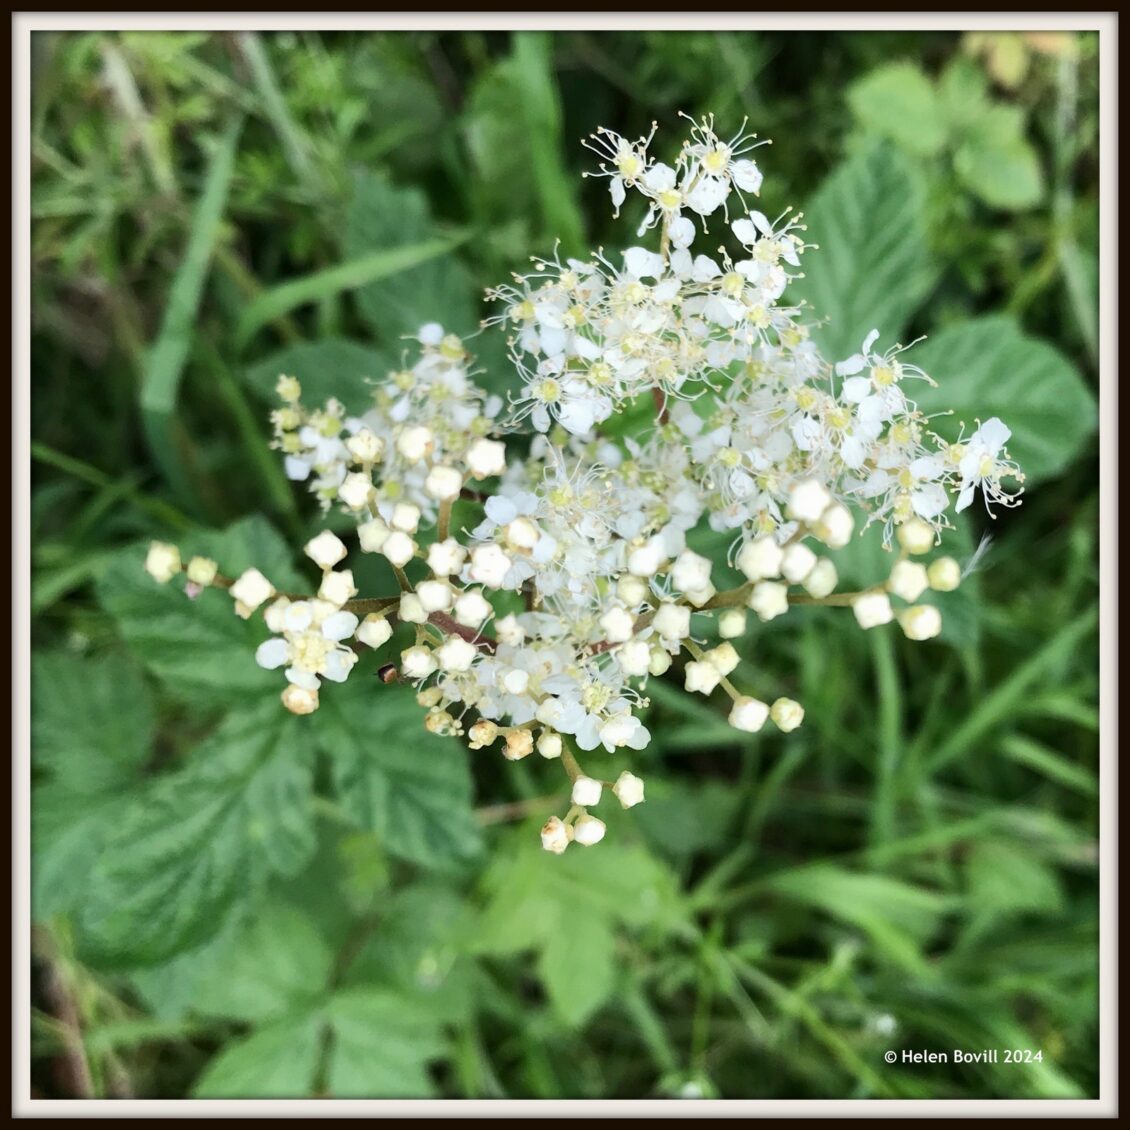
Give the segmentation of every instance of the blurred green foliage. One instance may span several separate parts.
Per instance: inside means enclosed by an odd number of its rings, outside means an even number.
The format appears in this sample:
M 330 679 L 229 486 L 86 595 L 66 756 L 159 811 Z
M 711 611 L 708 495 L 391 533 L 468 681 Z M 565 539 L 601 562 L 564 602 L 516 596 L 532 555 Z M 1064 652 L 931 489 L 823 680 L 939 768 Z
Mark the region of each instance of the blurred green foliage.
M 33 1088 L 43 1096 L 1075 1097 L 1097 1094 L 1097 60 L 1093 38 L 1039 33 L 201 33 L 36 34 L 33 39 Z M 949 601 L 942 641 L 909 645 L 892 627 L 862 634 L 835 608 L 762 626 L 747 645 L 765 699 L 785 692 L 806 704 L 807 724 L 791 736 L 737 734 L 716 705 L 654 684 L 645 805 L 612 815 L 601 848 L 551 859 L 537 847 L 536 828 L 561 797 L 554 766 L 504 762 L 422 734 L 410 695 L 376 686 L 366 665 L 309 720 L 282 715 L 275 685 L 251 660 L 256 633 L 213 591 L 191 604 L 140 571 L 144 543 L 156 536 L 301 585 L 293 549 L 322 522 L 267 450 L 266 406 L 278 371 L 296 372 L 314 397 L 362 398 L 421 320 L 472 331 L 482 291 L 560 239 L 565 252 L 631 241 L 612 221 L 602 182 L 582 179 L 581 136 L 603 123 L 629 134 L 675 125 L 677 112 L 714 112 L 722 130 L 748 116 L 764 137 L 765 211 L 803 205 L 816 243 L 797 288 L 827 320 L 819 332 L 841 357 L 875 324 L 888 343 L 930 333 L 917 357 L 943 384 L 923 406 L 1004 417 L 1029 480 L 1024 507 L 963 524 L 952 544 L 965 557 L 990 528 L 994 538 L 974 579 Z M 886 1067 L 884 1050 L 1039 1049 L 1038 1063 Z M 489 334 L 472 340 L 489 387 L 507 387 L 502 344 Z M 867 573 L 878 551 L 867 539 L 845 552 L 844 573 Z M 367 561 L 361 584 L 381 592 L 389 579 Z

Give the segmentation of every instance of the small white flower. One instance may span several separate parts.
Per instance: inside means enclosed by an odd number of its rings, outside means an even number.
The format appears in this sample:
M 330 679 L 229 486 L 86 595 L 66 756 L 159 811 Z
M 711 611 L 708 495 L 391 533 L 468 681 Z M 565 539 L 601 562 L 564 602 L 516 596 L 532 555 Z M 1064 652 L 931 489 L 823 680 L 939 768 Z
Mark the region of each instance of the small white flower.
M 668 640 L 677 640 L 686 638 L 690 633 L 690 609 L 682 605 L 678 605 L 668 602 L 662 602 L 652 621 L 654 628 L 661 638 Z
M 623 808 L 627 809 L 644 802 L 644 780 L 625 770 L 620 774 L 613 787 L 613 792 L 621 804 Z
M 413 557 L 417 547 L 415 541 L 405 532 L 397 530 L 390 533 L 384 540 L 380 550 L 392 565 L 403 568 Z
M 481 438 L 471 445 L 466 454 L 466 462 L 471 475 L 479 480 L 498 475 L 502 475 L 506 469 L 505 450 L 504 443 Z
M 404 459 L 411 463 L 416 463 L 430 455 L 434 447 L 434 437 L 431 429 L 423 425 L 406 427 L 397 438 L 397 448 Z
M 305 554 L 313 560 L 323 571 L 329 569 L 347 556 L 347 547 L 338 537 L 329 530 L 325 530 L 309 541 L 304 548 Z
M 737 566 L 749 580 L 754 581 L 779 576 L 784 552 L 772 537 L 763 536 L 745 544 L 737 556 Z
M 941 614 L 937 608 L 931 605 L 915 605 L 903 611 L 899 617 L 899 623 L 908 639 L 922 641 L 936 637 L 941 632 L 942 622 Z
M 392 629 L 386 617 L 376 613 L 371 613 L 364 618 L 356 632 L 356 638 L 362 643 L 375 650 L 380 647 L 392 637 Z
M 154 541 L 150 546 L 145 563 L 145 568 L 152 578 L 160 583 L 166 583 L 181 570 L 181 558 L 179 548 L 174 545 Z
M 437 464 L 429 471 L 424 484 L 424 491 L 431 497 L 440 501 L 451 501 L 458 497 L 462 489 L 463 483 L 463 475 L 454 468 Z
M 477 647 L 458 636 L 451 636 L 437 650 L 436 655 L 439 665 L 444 671 L 455 673 L 469 671 L 478 653 Z
M 761 620 L 766 622 L 786 613 L 789 609 L 788 588 L 784 583 L 769 581 L 761 581 L 754 586 L 747 600 L 749 608 L 755 612 Z
M 787 733 L 796 729 L 802 724 L 805 714 L 804 708 L 797 701 L 782 696 L 773 703 L 770 712 L 770 717 L 780 730 Z
M 445 611 L 452 607 L 454 600 L 454 595 L 450 585 L 440 580 L 425 580 L 417 586 L 416 593 L 425 612 L 429 614 L 434 612 Z
M 888 623 L 893 619 L 893 612 L 889 598 L 885 592 L 871 592 L 856 598 L 852 605 L 855 616 L 861 628 L 868 629 Z
M 347 475 L 338 489 L 338 496 L 351 510 L 360 511 L 367 506 L 373 493 L 372 481 L 368 473 L 353 472 Z
M 736 699 L 728 717 L 729 724 L 739 730 L 746 732 L 758 732 L 763 726 L 770 714 L 770 709 L 768 705 L 750 696 L 743 696 Z
M 428 547 L 427 554 L 427 563 L 432 572 L 441 577 L 452 576 L 460 571 L 466 559 L 466 549 L 453 538 L 450 537 L 440 542 L 435 542 Z
M 231 585 L 230 592 L 237 605 L 248 610 L 248 615 L 273 595 L 276 590 L 258 569 L 249 568 Z
M 896 562 L 891 571 L 888 583 L 889 591 L 910 603 L 914 602 L 929 586 L 927 570 L 921 563 L 908 560 Z
M 927 570 L 928 583 L 931 589 L 941 592 L 948 592 L 953 591 L 959 587 L 962 577 L 961 565 L 953 558 L 946 556 L 937 559 L 931 563 Z
M 600 781 L 586 776 L 581 776 L 574 780 L 571 795 L 572 804 L 584 807 L 596 805 L 602 797 L 603 786 Z
M 718 686 L 722 676 L 718 669 L 707 661 L 692 661 L 687 664 L 685 670 L 685 689 L 690 692 L 708 695 Z
M 544 849 L 554 854 L 561 854 L 565 851 L 573 837 L 573 829 L 555 816 L 549 819 L 541 830 L 541 842 Z
M 604 822 L 586 813 L 579 817 L 573 825 L 573 838 L 575 842 L 584 846 L 591 846 L 596 844 L 604 837 L 606 829 Z

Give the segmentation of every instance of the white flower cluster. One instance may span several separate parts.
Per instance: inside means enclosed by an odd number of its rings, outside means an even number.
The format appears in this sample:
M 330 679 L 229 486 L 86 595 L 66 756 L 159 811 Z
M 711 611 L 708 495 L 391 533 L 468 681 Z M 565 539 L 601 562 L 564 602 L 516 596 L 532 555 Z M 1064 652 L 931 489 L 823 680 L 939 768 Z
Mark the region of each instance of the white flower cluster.
M 420 329 L 420 359 L 375 388 L 371 410 L 351 418 L 337 401 L 307 410 L 296 378 L 281 377 L 274 427 L 290 478 L 308 481 L 325 509 L 338 503 L 356 522 L 359 549 L 385 557 L 402 590 L 395 596 L 358 599 L 344 541 L 326 530 L 304 548 L 323 573 L 317 595 L 281 594 L 255 569 L 232 581 L 193 559 L 189 582 L 229 587 L 241 616 L 263 606 L 272 636 L 256 653 L 261 666 L 286 668 L 285 707 L 299 714 L 317 709 L 320 680 L 344 681 L 363 647 L 382 648 L 398 623 L 414 625 L 415 641 L 399 655 L 399 677 L 415 684 L 430 732 L 464 736 L 475 750 L 499 744 L 504 757 L 560 759 L 571 782 L 571 808 L 544 825 L 542 843 L 551 853 L 600 841 L 606 825 L 590 811 L 609 790 L 624 808 L 644 801 L 644 781 L 625 769 L 614 783 L 587 776 L 576 753 L 644 749 L 651 737 L 640 716 L 648 681 L 679 664 L 686 692 L 729 696 L 729 721 L 739 731 L 794 730 L 805 717 L 802 705 L 785 697 L 766 703 L 732 683 L 749 612 L 767 622 L 804 603 L 849 606 L 864 630 L 896 620 L 908 639 L 927 640 L 941 632 L 941 614 L 922 594 L 957 588 L 963 571 L 951 557 L 920 561 L 938 543 L 953 493 L 961 511 L 979 486 L 988 502 L 1015 503 L 1000 479 L 1021 477 L 1004 450 L 1009 430 L 995 417 L 952 445 L 934 435 L 903 389 L 909 378 L 930 380 L 894 348 L 877 354 L 873 330 L 853 357 L 825 362 L 809 337 L 802 308 L 781 302 L 804 250 L 803 226 L 747 210 L 743 194 L 759 192 L 761 178 L 744 131 L 724 143 L 707 120 L 694 123 L 673 166 L 655 161 L 649 152 L 652 135 L 632 142 L 604 129 L 591 140 L 618 211 L 632 189 L 647 202 L 640 233 L 659 228 L 658 250 L 630 247 L 616 266 L 600 252 L 585 261 L 538 260 L 533 273 L 491 293 L 505 311 L 485 324 L 504 323 L 522 386 L 504 419 L 502 402 L 474 386 L 464 343 L 435 324 Z M 847 545 L 860 520 L 879 522 L 900 551 L 888 578 L 863 592 L 841 593 L 831 552 Z M 730 560 L 744 579 L 726 589 L 712 561 L 691 548 L 687 537 L 702 524 L 733 536 Z M 638 397 L 654 398 L 655 426 L 636 440 L 601 425 Z M 735 252 L 694 253 L 693 244 L 719 209 L 728 217 Z M 162 582 L 181 571 L 179 551 L 156 543 L 146 566 Z M 500 439 L 528 417 L 535 429 L 524 455 Z M 453 530 L 454 505 L 461 499 L 468 527 Z

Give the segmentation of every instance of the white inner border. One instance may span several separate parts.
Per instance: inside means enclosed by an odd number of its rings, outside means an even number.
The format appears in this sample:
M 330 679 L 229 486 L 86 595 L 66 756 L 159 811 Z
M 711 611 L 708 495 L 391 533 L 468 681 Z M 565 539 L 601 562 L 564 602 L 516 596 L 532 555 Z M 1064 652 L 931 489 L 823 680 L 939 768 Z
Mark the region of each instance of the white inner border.
M 1100 1117 L 1117 1112 L 1117 13 L 706 13 L 690 18 L 668 13 L 15 13 L 12 17 L 13 165 L 13 1116 L 785 1117 Z M 1100 65 L 1100 1097 L 1095 1100 L 32 1100 L 30 1097 L 30 35 L 34 30 L 1046 30 L 1098 31 Z

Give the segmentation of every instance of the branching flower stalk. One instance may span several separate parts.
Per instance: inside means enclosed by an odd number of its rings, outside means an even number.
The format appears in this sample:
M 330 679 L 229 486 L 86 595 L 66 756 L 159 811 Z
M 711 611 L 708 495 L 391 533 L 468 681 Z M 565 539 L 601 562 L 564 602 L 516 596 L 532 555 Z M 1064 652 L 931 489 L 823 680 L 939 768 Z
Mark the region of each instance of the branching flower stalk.
M 807 247 L 800 215 L 772 220 L 747 204 L 761 190 L 762 174 L 750 155 L 760 143 L 743 129 L 723 142 L 709 118 L 694 122 L 672 165 L 649 152 L 655 132 L 633 141 L 603 128 L 588 141 L 618 213 L 631 191 L 646 202 L 638 240 L 658 228 L 658 252 L 636 244 L 612 259 L 601 248 L 586 259 L 535 258 L 532 271 L 487 293 L 499 311 L 482 325 L 504 331 L 519 382 L 508 403 L 476 386 L 467 345 L 435 323 L 419 329 L 416 360 L 375 387 L 368 411 L 352 417 L 338 400 L 306 406 L 298 379 L 280 376 L 273 431 L 290 479 L 306 482 L 324 510 L 337 505 L 354 518 L 358 551 L 384 556 L 400 584 L 399 595 L 358 596 L 345 542 L 327 529 L 303 547 L 323 573 L 315 594 L 281 593 L 254 567 L 233 580 L 199 556 L 183 566 L 178 547 L 154 542 L 145 566 L 158 582 L 185 571 L 190 597 L 209 585 L 229 590 L 238 616 L 261 613 L 271 634 L 255 652 L 260 666 L 284 670 L 283 706 L 299 715 L 317 711 L 323 682 L 348 679 L 362 648 L 383 649 L 398 623 L 415 625 L 417 641 L 399 654 L 399 675 L 415 686 L 429 732 L 466 737 L 473 750 L 499 745 L 504 757 L 559 759 L 571 784 L 571 808 L 544 824 L 541 843 L 551 853 L 600 841 L 606 825 L 590 812 L 608 791 L 626 808 L 644 801 L 644 782 L 626 768 L 613 783 L 594 779 L 579 764 L 586 750 L 642 750 L 651 738 L 640 717 L 648 679 L 663 676 L 682 652 L 686 692 L 730 697 L 729 721 L 738 731 L 793 730 L 804 720 L 803 706 L 786 697 L 769 704 L 740 690 L 738 639 L 751 612 L 764 623 L 803 603 L 849 607 L 863 630 L 895 620 L 913 641 L 938 636 L 942 616 L 922 594 L 955 590 L 963 570 L 951 556 L 934 556 L 952 502 L 960 512 L 980 488 L 987 506 L 1019 501 L 1001 479 L 1024 479 L 1004 448 L 1010 431 L 994 417 L 952 443 L 935 434 L 906 391 L 914 380 L 931 380 L 895 346 L 879 354 L 873 329 L 852 357 L 828 362 L 811 341 L 809 311 L 784 298 Z M 881 526 L 885 546 L 900 547 L 889 576 L 862 592 L 841 592 L 832 554 L 848 544 L 859 522 Z M 719 592 L 712 562 L 688 547 L 688 535 L 702 524 L 732 536 L 730 560 L 745 580 Z M 615 417 L 641 397 L 655 405 L 655 424 L 644 437 L 625 437 Z M 455 501 L 482 507 L 473 529 L 452 529 Z M 718 643 L 695 638 L 695 615 L 715 621 Z M 507 593 L 524 601 L 524 611 L 498 614 Z M 711 238 L 706 221 L 722 215 Z

